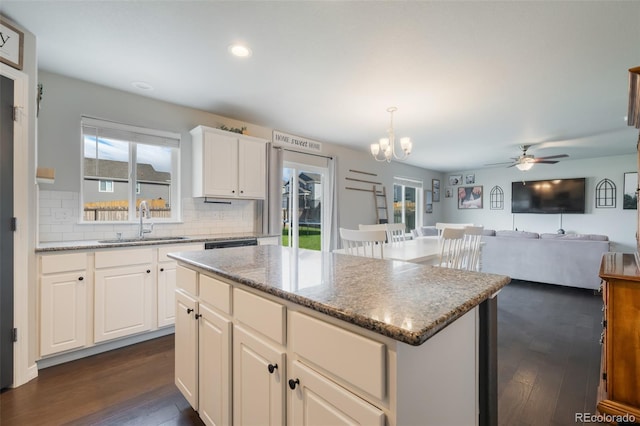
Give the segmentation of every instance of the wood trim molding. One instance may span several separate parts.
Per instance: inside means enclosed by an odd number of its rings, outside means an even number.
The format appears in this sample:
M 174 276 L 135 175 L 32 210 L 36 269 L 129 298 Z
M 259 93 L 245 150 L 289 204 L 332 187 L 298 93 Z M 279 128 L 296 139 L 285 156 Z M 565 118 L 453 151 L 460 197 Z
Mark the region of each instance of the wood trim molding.
M 633 415 L 635 418 L 634 422 L 640 421 L 640 409 L 615 401 L 608 399 L 599 402 L 597 406 L 598 411 L 604 414 L 609 414 L 615 416 Z

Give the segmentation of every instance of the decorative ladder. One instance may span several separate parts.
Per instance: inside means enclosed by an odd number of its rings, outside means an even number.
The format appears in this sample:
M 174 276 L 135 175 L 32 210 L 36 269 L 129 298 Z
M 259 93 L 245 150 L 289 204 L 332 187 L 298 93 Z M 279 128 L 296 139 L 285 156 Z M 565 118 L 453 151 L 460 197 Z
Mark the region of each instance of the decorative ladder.
M 385 186 L 382 186 L 382 190 L 377 190 L 376 185 L 374 185 L 372 190 L 374 199 L 374 203 L 376 216 L 376 223 L 381 224 L 388 223 L 388 210 L 387 203 L 386 190 Z M 382 205 L 380 205 L 380 199 L 382 199 Z M 381 218 L 381 214 L 381 213 L 385 213 L 382 216 Z

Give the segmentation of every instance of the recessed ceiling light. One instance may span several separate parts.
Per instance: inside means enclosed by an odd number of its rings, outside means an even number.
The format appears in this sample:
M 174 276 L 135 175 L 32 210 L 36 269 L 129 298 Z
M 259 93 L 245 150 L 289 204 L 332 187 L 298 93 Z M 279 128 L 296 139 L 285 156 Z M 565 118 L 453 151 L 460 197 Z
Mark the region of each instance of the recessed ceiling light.
M 243 45 L 239 44 L 234 44 L 229 46 L 229 52 L 233 55 L 237 57 L 241 57 L 244 58 L 249 57 L 252 55 L 252 51 L 247 47 Z
M 149 83 L 141 81 L 136 81 L 131 83 L 133 87 L 134 87 L 141 90 L 148 91 L 153 90 L 153 85 L 152 87 Z

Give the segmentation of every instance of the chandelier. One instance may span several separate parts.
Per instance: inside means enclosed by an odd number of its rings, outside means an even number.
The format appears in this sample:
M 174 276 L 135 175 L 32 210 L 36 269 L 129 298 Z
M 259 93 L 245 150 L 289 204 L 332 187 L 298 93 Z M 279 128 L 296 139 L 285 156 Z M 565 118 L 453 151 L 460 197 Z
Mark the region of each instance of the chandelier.
M 393 158 L 397 160 L 403 161 L 411 154 L 412 148 L 412 143 L 409 137 L 404 137 L 400 139 L 400 147 L 402 151 L 401 155 L 396 154 L 395 137 L 393 126 L 393 113 L 398 109 L 395 107 L 390 107 L 386 110 L 390 113 L 390 124 L 387 132 L 389 137 L 379 139 L 379 143 L 371 144 L 371 153 L 376 161 L 382 162 L 383 161 L 390 163 Z M 378 156 L 382 153 L 382 157 Z

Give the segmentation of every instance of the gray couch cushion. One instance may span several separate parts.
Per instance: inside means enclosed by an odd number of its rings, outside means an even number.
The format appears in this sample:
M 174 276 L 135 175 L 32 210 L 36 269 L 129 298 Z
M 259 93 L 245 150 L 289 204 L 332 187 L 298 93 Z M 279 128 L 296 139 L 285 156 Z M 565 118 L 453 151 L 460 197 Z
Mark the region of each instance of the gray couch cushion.
M 492 229 L 484 229 L 482 235 L 485 236 L 494 236 L 496 235 L 496 231 Z
M 500 230 L 495 232 L 495 237 L 504 237 L 523 238 L 538 239 L 540 234 L 533 232 L 519 231 L 507 230 Z
M 604 235 L 592 234 L 562 234 L 544 233 L 539 235 L 541 239 L 551 239 L 574 240 L 602 241 L 608 241 L 608 236 Z
M 438 234 L 438 232 L 435 226 L 423 226 L 420 231 L 422 236 L 437 236 Z

